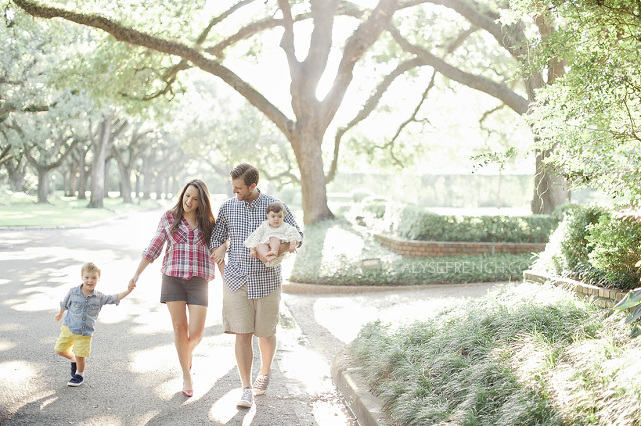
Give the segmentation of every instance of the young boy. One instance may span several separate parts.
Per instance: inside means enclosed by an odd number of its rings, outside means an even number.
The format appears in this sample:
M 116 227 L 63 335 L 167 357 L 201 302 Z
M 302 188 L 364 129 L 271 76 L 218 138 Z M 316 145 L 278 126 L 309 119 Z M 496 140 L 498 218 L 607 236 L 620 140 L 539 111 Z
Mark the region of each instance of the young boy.
M 66 309 L 67 313 L 64 319 L 59 336 L 54 349 L 56 354 L 71 360 L 71 380 L 68 382 L 68 386 L 78 387 L 83 383 L 83 375 L 86 363 L 86 358 L 90 355 L 92 335 L 94 331 L 96 319 L 103 305 L 108 304 L 119 304 L 120 300 L 130 294 L 135 287 L 135 284 L 130 283 L 127 290 L 117 294 L 107 295 L 95 290 L 101 275 L 101 271 L 93 262 L 86 262 L 81 269 L 82 284 L 77 287 L 71 288 L 60 304 L 60 311 L 55 317 L 56 321 L 60 322 Z M 70 351 L 73 346 L 73 353 Z

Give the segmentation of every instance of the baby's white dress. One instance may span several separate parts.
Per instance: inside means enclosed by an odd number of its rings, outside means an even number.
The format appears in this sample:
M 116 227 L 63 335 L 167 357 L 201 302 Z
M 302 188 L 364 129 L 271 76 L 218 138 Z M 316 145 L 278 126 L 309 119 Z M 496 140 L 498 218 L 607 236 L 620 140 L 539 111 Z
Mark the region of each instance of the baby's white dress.
M 296 241 L 297 243 L 301 241 L 300 235 L 297 229 L 293 226 L 287 223 L 283 223 L 277 228 L 270 227 L 268 220 L 264 220 L 258 228 L 250 234 L 248 238 L 244 241 L 244 245 L 248 248 L 254 248 L 260 244 L 268 244 L 271 237 L 275 237 L 284 242 Z M 275 266 L 281 263 L 288 253 L 285 253 L 264 265 L 271 267 Z

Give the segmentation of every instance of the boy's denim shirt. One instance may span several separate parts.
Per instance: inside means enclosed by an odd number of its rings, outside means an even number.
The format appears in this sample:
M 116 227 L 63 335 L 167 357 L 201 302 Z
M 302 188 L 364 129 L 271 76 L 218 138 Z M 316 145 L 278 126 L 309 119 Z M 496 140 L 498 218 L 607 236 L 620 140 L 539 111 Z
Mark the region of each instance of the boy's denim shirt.
M 103 305 L 108 304 L 112 304 L 119 305 L 118 294 L 107 295 L 95 290 L 86 297 L 81 290 L 82 285 L 71 289 L 60 303 L 60 308 L 67 311 L 63 323 L 68 326 L 71 332 L 78 335 L 89 336 L 93 334 L 97 317 Z

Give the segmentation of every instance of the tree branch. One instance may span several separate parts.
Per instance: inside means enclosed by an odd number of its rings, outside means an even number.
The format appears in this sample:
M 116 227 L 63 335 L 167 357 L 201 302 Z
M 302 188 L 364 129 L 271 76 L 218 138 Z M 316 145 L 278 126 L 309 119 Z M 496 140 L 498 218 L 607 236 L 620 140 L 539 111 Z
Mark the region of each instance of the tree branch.
M 507 84 L 501 83 L 497 83 L 485 77 L 469 73 L 461 70 L 449 64 L 440 58 L 425 49 L 412 44 L 404 38 L 396 28 L 390 28 L 390 32 L 397 43 L 406 51 L 415 55 L 427 65 L 431 66 L 440 73 L 453 80 L 472 88 L 488 94 L 502 101 L 517 113 L 521 115 L 527 112 L 529 104 L 528 100 L 514 92 Z
M 30 15 L 49 19 L 57 17 L 73 22 L 102 30 L 113 36 L 116 40 L 139 46 L 146 47 L 159 52 L 180 57 L 190 62 L 200 69 L 218 77 L 224 81 L 262 112 L 289 138 L 292 134 L 293 123 L 274 105 L 270 102 L 259 92 L 229 69 L 216 61 L 207 58 L 199 51 L 176 41 L 166 40 L 126 27 L 107 18 L 98 15 L 77 13 L 59 8 L 43 6 L 28 0 L 13 0 L 17 5 Z

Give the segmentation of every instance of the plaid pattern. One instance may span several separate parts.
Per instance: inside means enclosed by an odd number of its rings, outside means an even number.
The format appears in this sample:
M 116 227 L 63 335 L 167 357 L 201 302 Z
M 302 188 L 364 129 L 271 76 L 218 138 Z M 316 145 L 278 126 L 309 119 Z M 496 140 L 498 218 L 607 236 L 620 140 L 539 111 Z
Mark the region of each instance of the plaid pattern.
M 267 267 L 258 259 L 249 257 L 249 249 L 245 247 L 243 243 L 251 233 L 259 227 L 266 217 L 266 209 L 269 204 L 279 200 L 271 196 L 260 193 L 258 198 L 250 203 L 232 198 L 223 203 L 220 208 L 212 235 L 210 246 L 211 249 L 217 248 L 229 238 L 230 242 L 228 254 L 228 260 L 224 270 L 224 281 L 231 291 L 236 292 L 243 284 L 248 283 L 248 299 L 255 299 L 265 297 L 282 284 L 281 266 Z M 285 212 L 284 221 L 297 229 L 302 238 L 302 234 L 289 208 L 285 205 Z
M 182 218 L 181 223 L 173 235 L 169 232 L 175 220 L 173 214 L 168 210 L 161 218 L 155 234 L 147 248 L 141 254 L 151 262 L 160 256 L 166 241 L 167 247 L 161 269 L 162 273 L 169 276 L 188 280 L 195 276 L 210 280 L 214 278 L 215 269 L 210 254 L 207 243 L 201 234 L 198 228 L 191 230 L 186 220 Z

